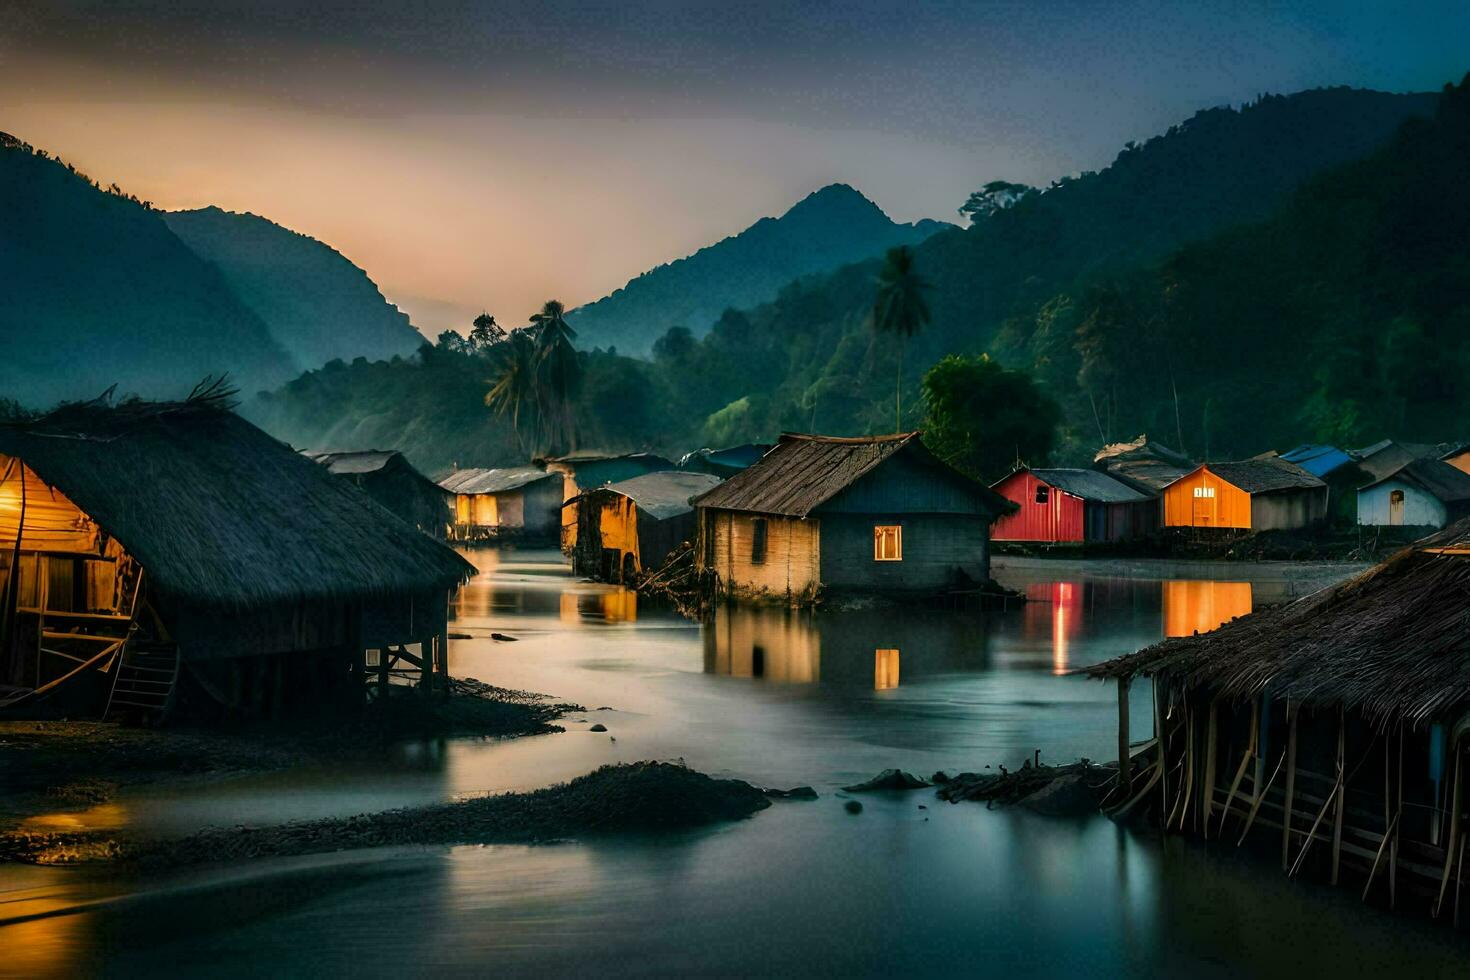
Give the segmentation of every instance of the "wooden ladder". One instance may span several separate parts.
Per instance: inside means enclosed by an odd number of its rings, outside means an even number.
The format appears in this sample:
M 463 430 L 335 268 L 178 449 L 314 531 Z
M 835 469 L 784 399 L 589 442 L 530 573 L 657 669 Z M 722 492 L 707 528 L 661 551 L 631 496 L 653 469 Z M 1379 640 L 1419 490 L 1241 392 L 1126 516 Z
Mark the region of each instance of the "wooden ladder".
M 102 720 L 113 720 L 120 715 L 142 715 L 149 720 L 161 720 L 171 707 L 179 675 L 179 658 L 175 644 L 141 642 L 136 636 L 124 646 L 115 668 L 113 685 Z

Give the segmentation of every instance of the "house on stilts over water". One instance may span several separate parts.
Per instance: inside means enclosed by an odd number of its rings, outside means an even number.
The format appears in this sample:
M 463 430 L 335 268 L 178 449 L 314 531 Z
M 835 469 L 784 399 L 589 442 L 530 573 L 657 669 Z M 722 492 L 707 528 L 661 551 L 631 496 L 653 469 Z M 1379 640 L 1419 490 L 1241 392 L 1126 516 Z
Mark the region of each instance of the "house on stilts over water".
M 1251 837 L 1267 845 L 1290 876 L 1312 873 L 1337 883 L 1351 878 L 1367 900 L 1424 906 L 1436 916 L 1459 913 L 1465 856 L 1467 787 L 1470 772 L 1470 519 L 1442 531 L 1355 578 L 1281 607 L 1246 615 L 1206 634 L 1172 639 L 1082 671 L 1119 684 L 1119 785 L 1112 795 L 1115 813 L 1150 801 L 1167 829 L 1241 843 Z M 1129 685 L 1142 678 L 1153 682 L 1152 738 L 1139 747 L 1130 745 Z
M 749 467 L 693 500 L 698 513 L 697 568 L 714 577 L 719 592 L 739 597 L 810 601 L 822 593 L 880 593 L 921 596 L 977 592 L 989 579 L 990 525 L 1015 506 L 987 487 L 942 462 L 923 446 L 917 431 L 893 435 L 850 438 L 784 433 L 776 446 Z
M 719 476 L 698 472 L 672 471 L 656 472 L 589 490 L 574 498 L 579 522 L 572 554 L 574 574 L 630 585 L 642 571 L 658 567 L 672 552 L 695 538 L 696 520 L 691 498 L 720 484 Z
M 433 537 L 443 539 L 451 525 L 452 495 L 415 468 L 400 451 L 310 451 L 303 454 L 339 478 L 353 483 L 395 515 Z
M 508 468 L 480 468 L 456 470 L 440 482 L 440 487 L 453 495 L 453 520 L 449 536 L 456 541 L 516 540 L 555 543 L 559 540 L 561 523 L 560 514 L 563 501 L 563 476 L 529 466 Z
M 226 393 L 216 387 L 180 403 L 73 404 L 32 420 L 0 425 L 0 709 L 79 716 L 165 715 L 183 700 L 209 714 L 220 706 L 237 716 L 316 711 L 326 703 L 360 701 L 366 680 L 387 682 L 400 664 L 413 664 L 421 686 L 430 691 L 446 670 L 448 599 L 474 569 L 451 550 L 389 513 L 361 491 L 228 411 Z

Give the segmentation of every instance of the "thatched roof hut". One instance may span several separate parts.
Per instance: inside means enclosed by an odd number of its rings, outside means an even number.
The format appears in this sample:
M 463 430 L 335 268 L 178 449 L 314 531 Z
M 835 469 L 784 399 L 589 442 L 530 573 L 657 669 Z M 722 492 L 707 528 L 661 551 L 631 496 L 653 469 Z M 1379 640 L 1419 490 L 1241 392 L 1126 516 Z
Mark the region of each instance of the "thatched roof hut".
M 30 554 L 30 574 L 46 579 L 41 563 L 75 569 L 76 582 L 88 581 L 103 562 L 141 568 L 145 602 L 166 626 L 169 642 L 183 663 L 262 655 L 357 651 L 395 643 L 428 641 L 443 633 L 448 593 L 474 572 L 471 565 L 447 547 L 417 532 L 358 489 L 232 413 L 219 392 L 179 403 L 72 404 L 39 418 L 0 425 L 0 534 L 9 568 Z M 45 617 L 76 617 L 102 599 L 78 593 L 53 610 L 40 601 L 33 613 Z M 75 534 L 61 539 L 42 522 L 67 525 Z M 10 588 L 13 621 L 18 606 Z
M 340 479 L 352 482 L 387 509 L 420 530 L 437 538 L 443 538 L 453 516 L 453 495 L 414 467 L 402 453 L 395 450 L 371 450 L 367 451 L 308 451 L 303 454 Z
M 1470 519 L 1426 539 L 1363 574 L 1289 604 L 1237 619 L 1208 634 L 1168 639 L 1137 652 L 1085 669 L 1095 678 L 1151 677 L 1172 703 L 1195 689 L 1238 702 L 1252 699 L 1268 689 L 1273 699 L 1358 712 L 1378 724 L 1407 722 L 1416 725 L 1470 711 Z

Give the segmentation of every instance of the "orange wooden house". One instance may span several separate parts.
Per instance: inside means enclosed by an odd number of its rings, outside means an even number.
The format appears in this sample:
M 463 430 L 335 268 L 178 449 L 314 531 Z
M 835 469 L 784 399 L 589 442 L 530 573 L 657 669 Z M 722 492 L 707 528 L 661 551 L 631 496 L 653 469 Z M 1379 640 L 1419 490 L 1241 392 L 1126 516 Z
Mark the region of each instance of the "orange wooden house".
M 1240 461 L 1203 464 L 1166 486 L 1162 492 L 1162 522 L 1165 527 L 1219 528 L 1256 531 L 1304 527 L 1327 516 L 1328 490 L 1324 482 L 1300 467 L 1276 457 Z

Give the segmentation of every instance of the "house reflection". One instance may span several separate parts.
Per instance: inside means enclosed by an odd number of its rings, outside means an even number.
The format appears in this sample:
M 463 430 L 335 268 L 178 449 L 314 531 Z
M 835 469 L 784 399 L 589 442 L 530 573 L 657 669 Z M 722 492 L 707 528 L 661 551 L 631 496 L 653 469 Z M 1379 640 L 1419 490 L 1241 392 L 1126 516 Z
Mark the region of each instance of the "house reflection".
M 1253 610 L 1252 583 L 1240 581 L 1175 580 L 1163 582 L 1162 602 L 1165 637 L 1179 637 L 1209 632 L 1234 618 L 1248 614 Z
M 987 665 L 989 625 L 983 617 L 945 611 L 891 608 L 835 612 L 741 605 L 718 605 L 713 620 L 704 631 L 704 664 L 706 673 L 756 679 L 779 684 L 813 684 L 850 689 L 889 690 L 900 685 L 900 659 L 905 680 L 911 681 L 929 675 L 983 670 Z
M 620 587 L 582 592 L 562 592 L 560 599 L 560 617 L 563 622 L 575 624 L 586 621 L 609 623 L 632 623 L 637 621 L 637 592 Z

